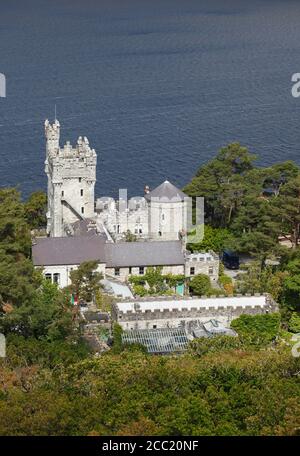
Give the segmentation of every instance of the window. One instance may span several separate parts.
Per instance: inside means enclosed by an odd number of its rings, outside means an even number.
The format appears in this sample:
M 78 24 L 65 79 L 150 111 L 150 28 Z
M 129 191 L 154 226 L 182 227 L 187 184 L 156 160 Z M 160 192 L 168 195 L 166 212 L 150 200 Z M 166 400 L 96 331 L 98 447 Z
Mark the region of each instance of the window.
M 45 279 L 48 280 L 52 281 L 52 274 L 50 273 L 46 273 L 45 275 Z
M 157 325 L 153 325 L 153 329 L 156 329 L 157 327 Z
M 81 207 L 81 213 L 84 214 L 84 207 Z
M 194 275 L 195 273 L 195 267 L 191 267 L 190 270 L 190 275 Z
M 60 274 L 58 273 L 54 273 L 53 276 L 53 282 L 57 284 L 59 284 L 60 278 Z
M 82 179 L 83 178 L 79 178 L 79 183 L 81 183 Z
M 142 228 L 139 228 L 139 234 L 142 234 Z
M 139 267 L 139 275 L 143 275 L 144 273 L 145 268 L 143 267 Z
M 62 191 L 61 194 L 62 198 L 64 195 L 64 191 Z
M 165 219 L 165 214 L 163 214 L 161 216 L 163 222 Z
M 80 195 L 83 196 L 83 189 L 80 190 Z
M 132 274 L 132 267 L 129 267 L 129 274 Z
M 214 271 L 213 267 L 211 265 L 208 270 L 209 275 L 213 275 Z
M 160 231 L 158 231 L 158 235 L 161 236 L 162 236 L 162 232 Z
M 120 268 L 115 268 L 114 273 L 115 276 L 120 276 Z

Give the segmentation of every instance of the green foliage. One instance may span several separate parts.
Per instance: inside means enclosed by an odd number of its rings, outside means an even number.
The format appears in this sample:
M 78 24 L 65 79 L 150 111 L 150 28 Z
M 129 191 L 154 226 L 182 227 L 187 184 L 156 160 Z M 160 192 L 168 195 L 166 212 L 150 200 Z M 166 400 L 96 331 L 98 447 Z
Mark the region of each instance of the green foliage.
M 154 295 L 170 295 L 174 294 L 174 289 L 178 283 L 183 283 L 185 279 L 185 276 L 181 274 L 176 275 L 170 274 L 162 275 L 162 267 L 148 267 L 145 274 L 142 276 L 131 276 L 128 281 L 133 284 L 133 290 L 135 294 L 139 296 Z
M 231 327 L 238 333 L 239 337 L 243 343 L 247 345 L 260 347 L 265 346 L 269 344 L 276 339 L 278 335 L 280 326 L 280 314 L 276 313 L 270 314 L 263 314 L 251 316 L 245 314 L 236 319 L 231 322 Z
M 116 354 L 120 353 L 123 349 L 122 338 L 123 329 L 122 328 L 119 324 L 115 323 L 113 327 L 113 343 L 112 352 Z
M 200 356 L 206 355 L 208 353 L 220 352 L 224 352 L 230 350 L 236 350 L 242 348 L 242 344 L 239 338 L 232 336 L 221 335 L 209 338 L 202 337 L 195 339 L 190 343 L 189 347 L 189 351 L 193 354 Z
M 57 340 L 37 339 L 34 337 L 25 338 L 22 336 L 9 334 L 7 338 L 7 358 L 11 366 L 18 368 L 22 366 L 34 365 L 38 364 L 40 367 L 52 369 L 60 365 L 66 366 L 84 359 L 88 357 L 89 353 L 88 347 L 83 340 L 80 340 L 69 342 L 65 340 Z
M 192 278 L 189 284 L 190 289 L 192 293 L 199 296 L 204 295 L 208 295 L 210 294 L 212 290 L 209 277 L 206 275 L 202 274 L 198 274 Z
M 225 286 L 223 285 L 232 284 L 232 278 L 229 276 L 225 274 L 221 274 L 223 275 L 220 275 L 218 280 L 219 284 Z
M 300 361 L 287 352 L 230 350 L 224 352 L 213 350 L 199 357 L 192 354 L 177 356 L 152 356 L 136 351 L 124 351 L 119 355 L 109 354 L 96 358 L 90 358 L 68 365 L 64 368 L 49 369 L 33 366 L 25 366 L 21 369 L 15 369 L 2 362 L 0 366 L 1 381 L 0 404 L 0 435 L 140 435 L 197 436 L 242 435 L 246 436 L 261 435 L 297 435 L 299 431 L 299 404 L 300 386 L 297 376 L 300 366 Z
M 0 317 L 0 331 L 6 334 L 15 334 L 24 336 L 25 338 L 34 337 L 37 339 L 46 338 L 49 340 L 62 340 L 77 333 L 77 327 L 74 325 L 72 307 L 70 303 L 70 295 L 65 293 L 58 289 L 56 285 L 44 279 L 40 288 L 36 290 L 31 301 L 24 304 L 18 307 L 14 307 L 11 312 L 3 313 Z
M 190 246 L 192 250 L 208 248 L 218 251 L 222 245 L 231 248 L 234 244 L 235 250 L 252 254 L 264 265 L 267 257 L 271 254 L 277 254 L 283 251 L 278 244 L 278 235 L 290 236 L 294 247 L 298 245 L 300 238 L 300 211 L 299 194 L 300 186 L 299 167 L 294 163 L 289 161 L 264 168 L 256 168 L 253 164 L 255 157 L 247 151 L 247 149 L 236 143 L 229 145 L 221 150 L 216 157 L 199 169 L 196 175 L 184 190 L 191 196 L 205 196 L 206 227 L 208 223 L 214 228 L 225 228 L 229 230 L 229 238 L 224 240 L 222 231 L 220 235 L 220 243 L 218 238 L 219 233 L 213 233 L 210 228 L 206 228 L 206 235 L 202 243 L 196 247 Z M 264 189 L 271 189 L 273 193 L 271 197 L 264 194 Z
M 47 222 L 46 218 L 47 206 L 47 196 L 44 192 L 40 191 L 36 191 L 30 195 L 28 199 L 24 205 L 25 218 L 27 222 L 31 229 L 41 228 L 45 226 Z
M 12 256 L 14 259 L 18 259 L 23 256 L 27 257 L 30 253 L 31 245 L 30 231 L 25 219 L 24 206 L 21 201 L 20 194 L 15 188 L 5 188 L 0 190 L 0 250 L 3 254 Z
M 204 229 L 204 238 L 201 242 L 197 243 L 187 243 L 187 249 L 193 252 L 197 252 L 212 251 L 219 253 L 223 250 L 232 246 L 234 242 L 233 236 L 228 229 L 222 228 L 213 228 L 211 225 L 205 224 Z
M 293 312 L 291 317 L 289 321 L 289 330 L 292 332 L 296 333 L 300 333 L 300 315 L 294 312 Z
M 124 235 L 124 240 L 127 242 L 133 242 L 137 241 L 137 236 L 134 234 L 129 230 L 128 229 Z
M 40 280 L 39 274 L 35 272 L 33 265 L 29 258 L 31 245 L 30 231 L 25 219 L 24 206 L 21 201 L 19 192 L 15 189 L 6 188 L 8 189 L 0 189 L 0 311 L 2 306 L 6 304 L 10 304 L 14 306 L 20 306 L 29 302 L 33 299 L 35 289 L 39 286 Z
M 71 271 L 70 276 L 72 283 L 71 290 L 78 298 L 88 302 L 95 300 L 95 296 L 99 291 L 101 287 L 100 281 L 103 277 L 103 275 L 97 271 L 98 264 L 97 261 L 88 261 L 81 264 L 78 269 Z
M 142 297 L 147 295 L 148 292 L 147 291 L 144 287 L 143 285 L 139 285 L 137 284 L 133 286 L 133 290 L 135 295 L 140 296 Z

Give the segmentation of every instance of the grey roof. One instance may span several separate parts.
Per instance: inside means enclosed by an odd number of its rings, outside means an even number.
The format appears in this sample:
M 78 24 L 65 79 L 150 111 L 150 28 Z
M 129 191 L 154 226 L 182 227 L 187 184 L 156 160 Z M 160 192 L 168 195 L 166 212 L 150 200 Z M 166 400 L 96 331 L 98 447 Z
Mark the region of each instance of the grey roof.
M 77 236 L 58 238 L 53 237 L 47 238 L 38 238 L 32 247 L 32 255 L 34 266 L 59 265 L 78 265 L 86 261 L 96 260 L 100 263 L 105 263 L 109 267 L 151 266 L 168 265 L 179 265 L 184 264 L 184 257 L 180 241 L 167 241 L 133 242 L 105 243 L 105 239 L 101 236 Z
M 109 267 L 120 267 L 143 266 L 175 265 L 184 264 L 184 256 L 182 250 L 181 241 L 150 241 L 148 242 L 125 242 L 106 244 L 105 250 L 106 252 L 106 265 Z
M 93 236 L 97 234 L 97 228 L 96 224 L 93 220 L 89 219 L 85 219 L 83 220 L 78 220 L 72 224 L 72 227 L 74 231 L 74 235 L 77 236 Z
M 145 200 L 146 198 L 149 202 L 152 198 L 159 198 L 161 203 L 162 202 L 170 202 L 183 201 L 185 197 L 188 197 L 184 193 L 167 180 L 147 194 L 145 196 Z
M 58 265 L 80 265 L 82 262 L 96 260 L 100 263 L 105 263 L 105 239 L 101 236 L 76 236 L 74 237 L 60 237 L 38 238 L 32 247 L 32 258 L 35 266 Z

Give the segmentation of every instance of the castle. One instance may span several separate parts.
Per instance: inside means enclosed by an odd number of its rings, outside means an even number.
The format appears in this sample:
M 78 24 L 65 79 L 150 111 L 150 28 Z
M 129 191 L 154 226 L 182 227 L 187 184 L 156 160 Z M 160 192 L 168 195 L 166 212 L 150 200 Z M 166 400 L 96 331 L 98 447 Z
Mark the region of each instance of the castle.
M 52 125 L 47 119 L 45 123 L 46 147 L 45 171 L 48 181 L 47 237 L 35 239 L 32 248 L 33 263 L 37 267 L 42 267 L 45 277 L 63 288 L 70 284 L 70 272 L 85 261 L 97 261 L 99 271 L 106 277 L 111 277 L 125 283 L 131 275 L 144 275 L 148 267 L 161 267 L 163 274 L 177 274 L 189 277 L 202 273 L 208 275 L 213 283 L 218 280 L 219 260 L 214 252 L 193 254 L 186 250 L 186 234 L 188 230 L 188 211 L 191 207 L 191 201 L 184 193 L 167 180 L 152 191 L 146 186 L 144 194 L 127 200 L 126 191 L 122 190 L 118 201 L 108 197 L 102 197 L 95 200 L 95 191 L 97 156 L 95 150 L 91 148 L 86 137 L 79 137 L 75 148 L 68 142 L 61 149 L 60 144 L 60 124 L 57 119 Z M 129 236 L 131 242 L 125 242 Z
M 47 119 L 45 123 L 46 145 L 45 169 L 48 179 L 47 237 L 40 237 L 35 239 L 32 246 L 32 257 L 35 267 L 42 268 L 45 278 L 63 288 L 71 285 L 70 273 L 86 261 L 96 261 L 98 270 L 106 281 L 120 285 L 132 276 L 143 276 L 149 267 L 160 267 L 163 274 L 170 274 L 190 278 L 200 273 L 209 276 L 212 283 L 217 283 L 219 272 L 219 257 L 213 252 L 190 253 L 186 248 L 186 234 L 188 230 L 188 218 L 189 200 L 185 194 L 167 180 L 152 191 L 146 186 L 144 195 L 132 198 L 127 202 L 126 192 L 121 192 L 118 202 L 109 197 L 95 198 L 97 154 L 90 146 L 87 138 L 79 137 L 75 148 L 68 141 L 62 149 L 59 142 L 60 136 L 60 125 L 57 119 L 52 125 Z M 134 330 L 182 328 L 199 333 L 199 324 L 208 324 L 210 319 L 214 317 L 213 326 L 217 324 L 228 325 L 233 318 L 245 313 L 252 314 L 273 312 L 277 305 L 264 296 L 228 297 L 204 297 L 193 299 L 186 297 L 178 298 L 185 292 L 176 288 L 177 298 L 149 298 L 142 300 L 139 296 L 130 301 L 118 302 L 113 306 L 112 317 L 126 330 Z M 128 233 L 133 235 L 128 243 Z
M 127 201 L 127 190 L 120 191 L 120 196 L 118 202 L 110 197 L 102 197 L 95 200 L 95 191 L 97 156 L 95 150 L 90 147 L 88 139 L 79 137 L 75 148 L 68 142 L 61 149 L 60 144 L 60 124 L 57 119 L 52 125 L 47 119 L 45 123 L 46 147 L 46 154 L 45 169 L 48 179 L 48 197 L 47 230 L 48 235 L 52 237 L 62 237 L 90 231 L 98 233 L 105 233 L 110 240 L 121 240 L 126 234 L 131 233 L 138 239 L 163 240 L 178 240 L 183 238 L 187 230 L 187 221 L 188 197 L 180 190 L 167 180 L 152 191 L 146 185 L 144 196 L 133 197 Z

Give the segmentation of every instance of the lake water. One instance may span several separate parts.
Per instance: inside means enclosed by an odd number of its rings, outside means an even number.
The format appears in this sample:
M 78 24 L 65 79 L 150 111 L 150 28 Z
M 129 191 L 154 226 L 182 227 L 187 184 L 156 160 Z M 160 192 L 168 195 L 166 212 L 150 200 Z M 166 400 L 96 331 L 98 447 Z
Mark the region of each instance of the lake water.
M 7 98 L 0 98 L 0 186 L 19 185 L 25 196 L 32 191 L 46 188 L 44 169 L 45 145 L 43 124 L 46 117 L 53 120 L 55 104 L 62 129 L 62 143 L 69 139 L 74 143 L 79 135 L 87 136 L 98 154 L 96 194 L 115 196 L 120 187 L 127 187 L 130 195 L 142 194 L 145 183 L 153 187 L 167 178 L 180 187 L 187 183 L 199 166 L 211 158 L 222 146 L 237 140 L 260 156 L 259 163 L 264 165 L 291 158 L 300 164 L 300 100 L 291 96 L 291 75 L 300 71 L 300 2 L 296 0 L 222 0 L 111 0 L 107 1 L 95 0 L 0 0 L 0 71 L 7 77 Z

